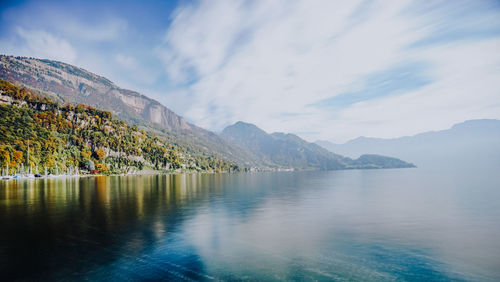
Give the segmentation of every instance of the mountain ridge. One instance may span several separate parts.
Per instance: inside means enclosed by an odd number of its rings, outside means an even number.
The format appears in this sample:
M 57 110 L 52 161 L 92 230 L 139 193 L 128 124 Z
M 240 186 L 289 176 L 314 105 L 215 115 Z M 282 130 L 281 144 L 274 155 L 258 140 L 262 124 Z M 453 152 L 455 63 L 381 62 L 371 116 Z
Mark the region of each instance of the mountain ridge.
M 108 79 L 78 67 L 62 62 L 50 60 L 0 55 L 0 78 L 11 82 L 15 81 L 40 90 L 53 93 L 64 103 L 77 104 L 84 104 L 99 108 L 104 107 L 110 108 L 112 113 L 123 119 L 129 120 L 134 118 L 138 119 L 143 118 L 148 121 L 173 131 L 187 130 L 191 128 L 189 123 L 159 102 L 135 91 L 121 88 Z
M 228 126 L 222 131 L 221 136 L 236 144 L 246 148 L 255 154 L 266 163 L 272 165 L 282 168 L 292 167 L 303 169 L 346 169 L 369 168 L 381 168 L 414 167 L 414 165 L 394 158 L 377 155 L 365 155 L 355 160 L 336 154 L 316 144 L 308 142 L 293 134 L 277 132 L 269 134 L 252 124 L 239 121 L 234 124 Z
M 457 123 L 446 129 L 438 130 L 434 130 L 422 132 L 413 135 L 409 135 L 401 136 L 393 138 L 387 138 L 375 137 L 361 136 L 354 138 L 343 143 L 337 143 L 326 140 L 317 140 L 313 143 L 326 143 L 327 142 L 334 145 L 344 145 L 349 143 L 353 143 L 360 142 L 368 140 L 379 140 L 383 141 L 392 140 L 397 140 L 411 138 L 420 136 L 425 135 L 433 134 L 454 129 L 458 129 L 470 126 L 471 125 L 484 122 L 493 124 L 499 122 L 500 120 L 494 119 L 474 119 L 470 120 L 465 120 L 462 122 Z
M 455 124 L 449 128 L 443 130 L 423 132 L 412 136 L 404 136 L 396 138 L 383 138 L 359 137 L 342 144 L 336 144 L 328 141 L 320 140 L 316 141 L 315 143 L 329 150 L 351 157 L 356 157 L 362 154 L 370 153 L 385 154 L 404 159 L 417 165 L 426 167 L 456 165 L 459 163 L 467 164 L 482 163 L 491 163 L 495 157 L 500 157 L 500 120 L 492 119 L 479 119 L 475 120 L 467 120 L 463 122 Z

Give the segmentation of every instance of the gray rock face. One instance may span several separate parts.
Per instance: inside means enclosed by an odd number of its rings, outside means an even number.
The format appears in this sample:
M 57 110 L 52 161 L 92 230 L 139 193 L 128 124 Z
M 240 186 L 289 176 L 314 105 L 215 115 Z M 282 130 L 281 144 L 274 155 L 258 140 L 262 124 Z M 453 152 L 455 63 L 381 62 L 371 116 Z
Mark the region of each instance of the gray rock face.
M 120 88 L 107 79 L 77 67 L 56 61 L 19 57 L 15 57 L 0 55 L 0 78 L 14 83 L 18 83 L 47 92 L 61 102 L 76 104 L 84 104 L 110 111 L 120 118 L 130 121 L 144 120 L 169 131 L 180 131 L 192 129 L 190 124 L 170 110 L 156 101 L 136 92 Z
M 12 104 L 13 99 L 11 97 L 4 95 L 3 96 L 1 92 L 0 93 L 0 104 L 5 104 L 9 105 Z

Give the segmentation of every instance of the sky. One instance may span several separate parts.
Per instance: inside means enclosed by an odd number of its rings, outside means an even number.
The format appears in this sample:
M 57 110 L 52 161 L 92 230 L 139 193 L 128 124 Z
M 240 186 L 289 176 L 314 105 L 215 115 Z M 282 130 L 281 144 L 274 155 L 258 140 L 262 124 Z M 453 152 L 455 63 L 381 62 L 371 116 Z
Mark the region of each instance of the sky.
M 191 122 L 216 132 L 239 120 L 252 123 L 269 132 L 291 132 L 311 141 L 320 139 L 340 143 L 361 136 L 388 138 L 411 135 L 426 131 L 446 129 L 464 120 L 487 118 L 500 119 L 500 1 L 473 0 L 467 1 L 412 1 L 400 0 L 366 1 L 267 0 L 243 1 L 212 0 L 196 1 L 0 1 L 0 53 L 4 54 L 57 60 L 76 65 L 108 78 L 121 87 L 137 91 L 157 100 Z

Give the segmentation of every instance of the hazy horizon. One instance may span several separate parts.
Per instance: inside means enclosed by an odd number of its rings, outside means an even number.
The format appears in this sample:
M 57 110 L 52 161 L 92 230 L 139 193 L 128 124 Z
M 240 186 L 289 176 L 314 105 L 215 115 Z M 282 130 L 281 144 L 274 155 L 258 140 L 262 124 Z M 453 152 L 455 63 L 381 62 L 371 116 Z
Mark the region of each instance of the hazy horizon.
M 412 135 L 395 136 L 395 137 L 382 138 L 373 136 L 369 136 L 361 135 L 352 139 L 347 140 L 343 142 L 340 142 L 336 143 L 332 141 L 328 140 L 324 140 L 318 139 L 319 140 L 309 141 L 312 142 L 322 142 L 324 141 L 329 142 L 335 145 L 340 145 L 347 144 L 353 141 L 355 141 L 361 139 L 374 139 L 383 141 L 394 140 L 405 138 L 409 138 L 418 136 L 422 134 L 431 133 L 437 133 L 442 131 L 446 131 L 451 129 L 458 125 L 469 122 L 482 121 L 500 121 L 499 119 L 473 119 L 469 120 L 465 120 L 452 125 L 452 126 L 438 130 L 433 130 L 420 132 Z

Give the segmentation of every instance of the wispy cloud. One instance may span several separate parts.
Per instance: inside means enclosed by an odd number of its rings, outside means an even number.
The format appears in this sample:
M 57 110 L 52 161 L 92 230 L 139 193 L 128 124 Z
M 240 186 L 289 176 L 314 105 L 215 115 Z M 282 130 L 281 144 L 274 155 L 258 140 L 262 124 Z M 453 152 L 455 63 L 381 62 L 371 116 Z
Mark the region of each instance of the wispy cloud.
M 500 117 L 500 108 L 497 113 L 481 110 L 494 100 L 499 102 L 498 83 L 490 77 L 499 75 L 499 70 L 491 67 L 500 63 L 497 54 L 499 25 L 497 20 L 490 22 L 481 18 L 485 15 L 489 19 L 499 18 L 500 12 L 485 3 L 474 5 L 469 2 L 458 3 L 441 2 L 432 6 L 408 1 L 348 1 L 344 2 L 276 1 L 237 2 L 202 1 L 179 7 L 175 13 L 164 42 L 157 49 L 166 66 L 171 82 L 185 86 L 191 102 L 184 114 L 198 124 L 213 129 L 219 129 L 238 120 L 253 122 L 269 131 L 305 132 L 312 128 L 320 133 L 306 137 L 343 140 L 364 134 L 378 136 L 395 136 L 415 133 L 477 117 Z M 462 15 L 459 24 L 465 31 L 449 26 L 459 22 L 457 15 Z M 293 116 L 285 113 L 307 114 Z M 481 37 L 474 32 L 483 32 Z
M 155 98 L 196 124 L 215 131 L 238 120 L 254 123 L 266 130 L 298 133 L 309 140 L 322 139 L 341 141 L 359 136 L 393 137 L 448 127 L 454 123 L 473 118 L 500 118 L 500 51 L 500 4 L 496 1 L 483 0 L 433 1 L 382 1 L 376 0 L 328 1 L 286 0 L 228 1 L 217 0 L 146 2 L 137 3 L 132 1 L 79 2 L 63 1 L 48 2 L 27 0 L 0 10 L 0 52 L 61 60 L 81 66 L 115 81 L 118 85 L 140 91 Z
M 58 29 L 64 34 L 69 37 L 84 41 L 102 41 L 100 42 L 113 41 L 118 39 L 124 34 L 126 34 L 128 26 L 127 22 L 125 20 L 118 18 L 112 18 L 104 19 L 100 22 L 97 23 L 93 22 L 91 24 L 73 19 L 70 18 L 64 21 L 66 22 L 62 25 L 58 26 Z
M 51 33 L 41 30 L 28 30 L 21 27 L 16 27 L 16 37 L 9 40 L 4 40 L 0 41 L 2 46 L 8 53 L 56 60 L 62 61 L 70 63 L 74 63 L 77 57 L 77 53 L 74 47 L 66 40 Z
M 134 57 L 121 54 L 116 54 L 115 57 L 116 62 L 120 65 L 128 69 L 132 69 L 136 67 L 138 63 Z
M 432 82 L 431 78 L 426 77 L 426 71 L 430 67 L 420 63 L 414 63 L 399 65 L 382 71 L 376 72 L 365 77 L 359 83 L 355 83 L 359 89 L 352 89 L 351 91 L 342 93 L 319 101 L 310 106 L 321 108 L 327 108 L 331 110 L 337 110 L 342 109 L 355 103 L 384 97 L 389 95 L 402 94 L 424 87 Z

